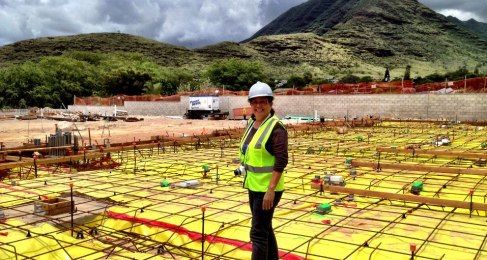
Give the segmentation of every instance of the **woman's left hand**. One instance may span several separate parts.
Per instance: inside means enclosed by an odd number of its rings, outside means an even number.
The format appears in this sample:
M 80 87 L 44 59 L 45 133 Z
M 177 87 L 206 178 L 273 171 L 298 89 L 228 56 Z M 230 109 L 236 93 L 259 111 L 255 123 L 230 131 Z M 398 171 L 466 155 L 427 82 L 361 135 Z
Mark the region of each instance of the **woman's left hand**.
M 262 206 L 263 210 L 270 210 L 273 206 L 275 194 L 275 191 L 273 190 L 268 190 L 265 194 L 263 200 L 263 204 Z

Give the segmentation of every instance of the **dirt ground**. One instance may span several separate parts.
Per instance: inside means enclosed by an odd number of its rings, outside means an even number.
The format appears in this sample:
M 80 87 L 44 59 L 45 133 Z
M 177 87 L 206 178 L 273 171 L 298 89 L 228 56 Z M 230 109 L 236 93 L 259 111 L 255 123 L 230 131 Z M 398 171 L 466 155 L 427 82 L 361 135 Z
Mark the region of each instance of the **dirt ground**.
M 24 121 L 15 119 L 4 120 L 0 120 L 0 142 L 3 142 L 6 148 L 10 148 L 19 146 L 31 139 L 38 138 L 45 143 L 45 137 L 55 133 L 55 124 L 64 131 L 71 131 L 77 135 L 81 135 L 86 143 L 88 143 L 88 129 L 90 129 L 92 144 L 95 144 L 95 140 L 102 145 L 104 139 L 109 138 L 111 143 L 123 142 L 137 140 L 147 140 L 156 135 L 173 136 L 178 137 L 204 133 L 210 133 L 215 130 L 219 129 L 243 127 L 246 121 L 226 120 L 197 120 L 175 119 L 163 117 L 144 117 L 144 121 L 134 122 L 126 122 L 122 121 L 110 122 L 101 121 L 87 122 L 64 122 L 41 119 Z

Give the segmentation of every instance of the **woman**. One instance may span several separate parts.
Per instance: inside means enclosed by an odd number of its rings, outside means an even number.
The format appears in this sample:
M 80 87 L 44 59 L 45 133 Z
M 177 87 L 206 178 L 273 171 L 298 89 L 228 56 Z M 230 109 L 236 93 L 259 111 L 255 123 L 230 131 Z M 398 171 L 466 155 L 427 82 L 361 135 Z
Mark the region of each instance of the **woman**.
M 274 113 L 272 108 L 273 96 L 271 88 L 266 83 L 258 82 L 250 88 L 248 98 L 253 113 L 242 138 L 240 145 L 240 159 L 245 168 L 246 172 L 244 183 L 244 187 L 248 189 L 250 207 L 252 214 L 252 225 L 250 233 L 250 237 L 252 242 L 252 259 L 278 259 L 278 248 L 277 243 L 272 226 L 272 221 L 274 210 L 281 198 L 284 188 L 284 178 L 282 174 L 288 162 L 288 137 L 287 132 L 283 125 Z

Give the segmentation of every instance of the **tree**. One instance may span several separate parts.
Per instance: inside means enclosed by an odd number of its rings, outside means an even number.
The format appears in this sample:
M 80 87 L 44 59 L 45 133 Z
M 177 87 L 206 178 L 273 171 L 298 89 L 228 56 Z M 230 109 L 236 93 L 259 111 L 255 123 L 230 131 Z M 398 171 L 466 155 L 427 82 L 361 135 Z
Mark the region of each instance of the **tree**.
M 306 83 L 307 84 L 311 83 L 313 80 L 313 76 L 311 72 L 308 71 L 303 74 L 303 79 Z
M 301 89 L 308 85 L 313 81 L 313 77 L 311 72 L 308 71 L 304 73 L 303 76 L 293 75 L 290 76 L 287 80 L 286 86 L 290 88 L 295 88 L 300 90 Z
M 208 69 L 206 73 L 211 82 L 211 83 L 225 86 L 230 90 L 247 90 L 257 81 L 264 81 L 265 79 L 264 71 L 263 66 L 261 63 L 254 61 L 247 61 L 233 58 L 231 59 L 218 61 L 212 64 Z
M 96 67 L 85 61 L 81 61 L 68 56 L 61 56 L 57 57 L 45 57 L 40 60 L 37 67 L 41 68 L 46 76 L 44 81 L 40 83 L 37 88 L 31 88 L 32 94 L 41 97 L 47 94 L 52 94 L 54 97 L 46 97 L 46 99 L 39 99 L 48 102 L 48 103 L 44 105 L 55 107 L 63 107 L 72 102 L 74 95 L 79 96 L 89 96 L 93 94 L 93 91 L 100 88 L 100 75 Z M 33 99 L 29 104 L 35 103 L 35 106 L 42 106 L 43 103 Z M 48 92 L 36 93 L 33 92 L 46 91 Z
M 195 88 L 198 83 L 193 74 L 188 71 L 183 69 L 171 68 L 164 68 L 157 71 L 151 74 L 152 80 L 146 83 L 144 90 L 144 94 L 152 94 L 173 95 L 182 89 L 183 90 L 191 90 Z
M 50 86 L 42 85 L 38 86 L 36 86 L 27 92 L 28 96 L 30 97 L 29 101 L 29 105 L 33 106 L 42 107 L 55 107 L 55 103 L 54 101 L 59 101 L 59 95 L 55 94 Z M 56 102 L 56 103 L 60 104 L 60 102 Z
M 383 81 L 385 82 L 389 82 L 390 80 L 390 74 L 389 69 L 387 66 L 385 73 Z
M 456 71 L 446 73 L 443 78 L 443 81 L 445 77 L 446 78 L 449 80 L 460 80 L 464 79 L 465 75 L 468 78 L 472 77 L 472 75 L 468 70 L 466 66 L 461 66 L 463 67 L 459 67 Z
M 10 64 L 0 68 L 0 107 L 9 107 L 18 108 L 19 104 L 23 106 L 31 106 L 61 108 L 72 103 L 74 95 L 79 96 L 127 94 L 132 95 L 142 94 L 146 91 L 151 93 L 155 92 L 168 94 L 175 93 L 181 85 L 188 84 L 193 77 L 191 73 L 177 69 L 170 69 L 164 68 L 142 54 L 124 52 L 108 53 L 84 52 L 71 52 L 60 56 L 49 56 L 41 57 L 38 62 L 29 61 L 19 64 Z
M 299 90 L 306 86 L 307 83 L 304 77 L 302 77 L 295 75 L 291 75 L 288 79 L 286 85 L 291 88 L 295 88 Z
M 368 75 L 366 76 L 361 77 L 359 81 L 361 82 L 365 82 L 369 83 L 367 82 L 372 82 L 374 81 L 372 77 Z
M 131 95 L 141 95 L 144 91 L 145 84 L 151 80 L 151 76 L 145 72 L 138 71 L 132 68 L 127 69 L 117 70 L 111 72 L 104 80 L 105 94 L 110 95 L 116 95 L 120 94 Z
M 410 71 L 411 73 L 411 65 L 407 65 L 406 68 L 404 76 L 404 80 L 411 80 Z
M 28 97 L 29 91 L 37 86 L 42 85 L 46 77 L 45 73 L 34 63 L 29 61 L 24 63 L 11 66 L 1 70 L 0 73 L 0 79 L 1 85 L 0 90 L 0 94 L 3 98 L 2 102 L 2 106 L 14 107 L 19 107 L 20 101 L 23 98 L 21 105 L 25 107 L 30 105 L 31 99 L 24 100 Z
M 352 74 L 348 74 L 350 75 L 347 75 L 340 79 L 340 83 L 358 83 L 360 81 L 360 77 L 356 76 Z
M 27 101 L 26 103 L 25 99 L 21 98 L 18 103 L 18 107 L 23 109 L 27 108 Z

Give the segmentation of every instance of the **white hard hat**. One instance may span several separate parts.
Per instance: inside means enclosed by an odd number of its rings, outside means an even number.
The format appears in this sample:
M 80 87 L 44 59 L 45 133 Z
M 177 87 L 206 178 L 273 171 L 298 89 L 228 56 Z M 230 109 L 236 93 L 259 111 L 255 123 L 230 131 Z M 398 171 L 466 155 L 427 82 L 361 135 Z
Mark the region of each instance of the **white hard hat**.
M 249 91 L 248 100 L 258 97 L 271 97 L 269 98 L 273 99 L 273 94 L 272 90 L 268 84 L 259 81 L 253 85 L 252 86 Z

